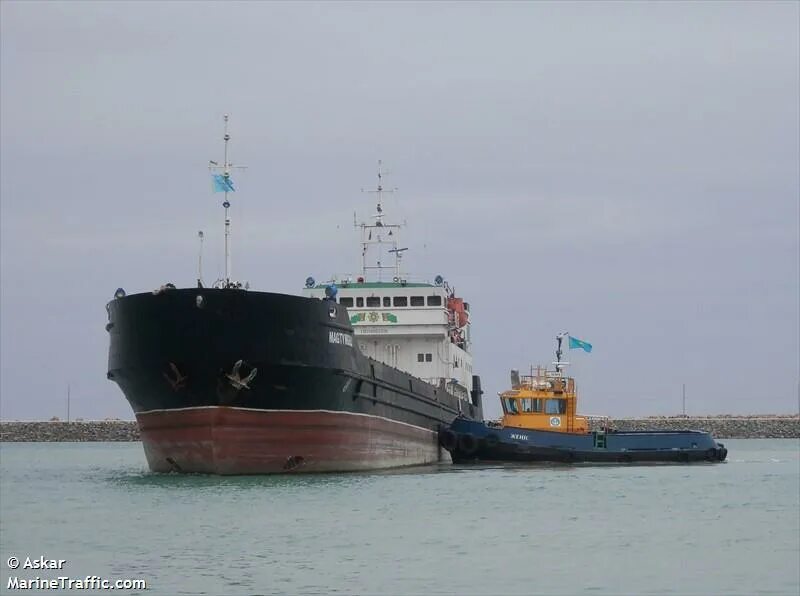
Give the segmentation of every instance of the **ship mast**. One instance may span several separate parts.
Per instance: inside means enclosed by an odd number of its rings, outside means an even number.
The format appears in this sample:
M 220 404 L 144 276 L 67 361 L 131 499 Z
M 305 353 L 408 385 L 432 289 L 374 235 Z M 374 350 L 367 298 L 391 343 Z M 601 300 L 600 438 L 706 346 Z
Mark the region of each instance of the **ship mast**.
M 228 127 L 229 115 L 224 113 L 224 133 L 223 137 L 224 143 L 224 155 L 222 165 L 214 161 L 210 161 L 209 169 L 213 171 L 221 171 L 224 180 L 221 185 L 224 190 L 224 199 L 222 204 L 224 208 L 224 235 L 225 267 L 223 287 L 229 287 L 232 285 L 231 278 L 231 253 L 230 249 L 231 221 L 229 209 L 232 207 L 228 197 L 229 191 L 235 191 L 230 176 L 232 169 L 243 169 L 247 166 L 240 166 L 230 163 L 228 156 L 228 144 L 231 138 L 228 132 Z
M 382 274 L 384 270 L 393 270 L 395 282 L 402 278 L 401 267 L 402 254 L 409 248 L 405 247 L 398 248 L 398 233 L 402 224 L 393 224 L 384 222 L 383 197 L 384 193 L 393 193 L 396 189 L 386 190 L 383 185 L 383 178 L 385 173 L 382 169 L 382 161 L 378 160 L 377 185 L 374 190 L 361 191 L 376 195 L 376 211 L 372 217 L 373 223 L 354 224 L 361 230 L 362 277 L 368 282 L 368 271 L 377 271 L 377 281 L 382 281 Z M 394 265 L 383 265 L 384 252 L 387 257 L 394 255 Z M 374 263 L 368 264 L 368 253 L 372 249 L 376 255 Z M 389 248 L 384 251 L 387 244 Z
M 560 374 L 565 366 L 569 365 L 569 362 L 565 362 L 561 360 L 563 353 L 562 349 L 562 345 L 563 339 L 569 335 L 568 331 L 556 335 L 557 344 L 556 355 L 556 361 L 552 363 L 555 365 L 556 373 Z

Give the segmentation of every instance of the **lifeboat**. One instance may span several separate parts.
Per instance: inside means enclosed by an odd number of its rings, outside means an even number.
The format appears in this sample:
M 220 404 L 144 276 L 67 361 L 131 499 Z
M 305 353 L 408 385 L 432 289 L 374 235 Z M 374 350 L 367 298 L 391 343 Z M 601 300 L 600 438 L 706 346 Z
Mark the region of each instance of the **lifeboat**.
M 463 299 L 452 296 L 447 299 L 448 317 L 451 323 L 457 328 L 463 328 L 467 323 L 469 319 L 469 313 L 467 310 Z

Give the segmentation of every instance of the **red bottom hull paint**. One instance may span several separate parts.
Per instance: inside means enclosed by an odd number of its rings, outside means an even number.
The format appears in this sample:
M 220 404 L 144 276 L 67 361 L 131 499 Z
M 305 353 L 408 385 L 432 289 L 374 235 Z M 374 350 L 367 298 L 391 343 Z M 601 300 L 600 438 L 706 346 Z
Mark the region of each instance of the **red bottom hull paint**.
M 434 463 L 442 458 L 436 435 L 433 431 L 375 416 L 320 410 L 311 411 L 261 410 L 211 406 L 174 410 L 159 410 L 136 414 L 143 444 L 150 469 L 155 472 L 171 472 L 230 474 L 309 473 L 368 470 Z

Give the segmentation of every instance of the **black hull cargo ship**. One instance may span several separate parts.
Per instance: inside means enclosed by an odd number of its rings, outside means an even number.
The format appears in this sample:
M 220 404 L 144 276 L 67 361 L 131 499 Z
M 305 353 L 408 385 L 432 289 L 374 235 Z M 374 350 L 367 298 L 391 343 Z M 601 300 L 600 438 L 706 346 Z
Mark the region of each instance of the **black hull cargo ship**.
M 412 283 L 402 276 L 396 240 L 398 227 L 383 221 L 379 172 L 378 215 L 361 227 L 364 262 L 363 275 L 318 284 L 308 277 L 303 296 L 250 291 L 230 279 L 228 193 L 234 191 L 228 172 L 226 123 L 226 158 L 215 181 L 225 193 L 226 272 L 214 287 L 176 288 L 170 283 L 153 292 L 128 295 L 120 288 L 107 306 L 110 346 L 107 378 L 117 383 L 135 412 L 149 466 L 153 471 L 234 474 L 352 471 L 434 463 L 448 456 L 436 440 L 439 427 L 459 416 L 482 420 L 480 379 L 473 375 L 470 351 L 468 307 L 439 275 L 434 283 Z M 367 281 L 366 272 L 381 275 L 390 268 L 391 282 Z M 366 254 L 377 250 L 378 266 L 367 267 Z M 379 265 L 388 252 L 396 257 L 393 267 Z
M 233 474 L 296 471 L 346 471 L 431 463 L 440 459 L 436 435 L 440 423 L 448 423 L 459 414 L 481 419 L 480 383 L 474 384 L 470 401 L 360 353 L 346 309 L 331 301 L 278 294 L 211 288 L 207 289 L 174 289 L 119 298 L 108 304 L 110 344 L 108 377 L 120 386 L 137 416 L 148 462 L 152 470 Z

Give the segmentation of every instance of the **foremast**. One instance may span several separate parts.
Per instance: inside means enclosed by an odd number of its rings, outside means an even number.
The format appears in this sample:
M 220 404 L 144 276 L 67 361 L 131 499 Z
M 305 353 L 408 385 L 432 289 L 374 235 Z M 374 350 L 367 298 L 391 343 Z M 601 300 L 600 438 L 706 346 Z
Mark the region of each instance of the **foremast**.
M 226 288 L 241 286 L 232 281 L 232 272 L 230 240 L 231 236 L 231 225 L 229 193 L 235 191 L 231 177 L 231 169 L 243 169 L 247 166 L 233 165 L 229 160 L 229 143 L 231 136 L 228 131 L 229 114 L 224 114 L 223 118 L 224 122 L 224 152 L 222 164 L 213 160 L 209 160 L 209 168 L 212 172 L 216 172 L 214 188 L 215 192 L 225 192 L 222 205 L 224 209 L 224 238 L 225 266 L 223 279 L 217 281 L 216 286 Z

